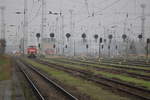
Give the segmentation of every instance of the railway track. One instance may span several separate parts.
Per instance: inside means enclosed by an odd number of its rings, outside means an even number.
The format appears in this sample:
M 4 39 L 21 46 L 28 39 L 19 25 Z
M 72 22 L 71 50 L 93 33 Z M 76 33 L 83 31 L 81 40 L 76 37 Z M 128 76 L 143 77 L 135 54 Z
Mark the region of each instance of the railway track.
M 150 67 L 150 62 L 149 64 L 143 61 L 125 61 L 127 62 L 121 61 L 112 61 L 102 60 L 102 63 L 107 63 L 116 64 L 120 64 L 121 63 L 123 65 L 135 66 L 140 67 Z M 96 61 L 95 60 L 95 62 L 96 62 Z
M 118 64 L 122 63 L 120 64 L 125 65 L 133 66 L 142 67 L 150 67 L 150 61 L 146 62 L 146 58 L 145 60 L 128 60 L 128 58 L 125 62 L 124 59 L 102 59 L 101 62 L 104 63 Z M 93 60 L 92 61 L 96 62 L 99 60 L 97 59 L 87 59 L 87 61 Z
M 18 63 L 17 66 L 21 72 L 22 72 L 25 77 L 27 81 L 30 85 L 35 94 L 38 99 L 39 100 L 46 100 L 41 93 L 37 87 L 32 81 L 25 71 L 20 67 L 19 67 Z
M 133 77 L 145 80 L 150 81 L 150 76 L 144 75 L 139 74 L 130 72 L 124 70 L 118 69 L 112 69 L 104 68 L 96 67 L 92 67 L 94 69 L 98 71 L 102 71 L 107 72 L 118 74 L 126 74 L 132 77 Z M 79 64 L 75 62 L 64 61 L 58 60 L 53 60 L 57 62 L 58 62 L 71 64 L 76 65 L 88 67 L 90 67 L 93 65 L 83 64 Z
M 150 100 L 150 90 L 148 90 L 144 88 L 138 87 L 125 82 L 122 82 L 118 80 L 114 79 L 110 79 L 102 76 L 96 75 L 91 75 L 93 74 L 89 72 L 84 70 L 71 68 L 70 66 L 70 68 L 56 64 L 47 62 L 45 61 L 38 60 L 38 63 L 46 65 L 50 67 L 52 67 L 56 69 L 61 70 L 76 76 L 80 77 L 84 79 L 89 80 L 96 83 L 109 87 L 112 87 L 110 88 L 115 89 L 131 95 L 141 99 L 142 100 Z
M 68 92 L 66 90 L 56 83 L 48 78 L 47 76 L 43 74 L 38 70 L 31 65 L 28 64 L 20 60 L 19 60 L 15 62 L 17 63 L 17 65 L 21 71 L 22 73 L 23 71 L 23 73 L 30 84 L 32 88 L 37 96 L 39 100 L 78 100 L 78 99 Z
M 125 67 L 125 65 L 121 65 L 120 67 L 120 65 L 116 65 L 109 63 L 101 63 L 88 61 L 83 61 L 75 59 L 70 59 L 70 60 L 79 62 L 87 64 L 93 64 L 100 65 L 109 66 L 117 68 L 127 69 L 131 70 L 135 71 L 133 70 L 140 71 L 150 73 L 150 70 L 146 70 L 139 67 L 135 68 L 136 67 L 132 68 L 134 67 Z
M 131 59 L 133 60 L 129 59 L 126 59 L 126 61 L 122 58 L 118 59 L 101 59 L 101 63 L 105 63 L 116 64 L 127 65 L 131 66 L 144 67 L 150 67 L 150 60 L 148 61 L 145 59 Z M 89 61 L 92 61 L 94 63 L 95 62 L 96 63 L 97 62 L 98 64 L 98 59 L 96 58 L 88 59 L 90 58 L 84 60 Z M 83 59 L 72 58 L 70 59 L 79 60 L 83 60 Z M 67 57 L 66 59 L 68 59 Z

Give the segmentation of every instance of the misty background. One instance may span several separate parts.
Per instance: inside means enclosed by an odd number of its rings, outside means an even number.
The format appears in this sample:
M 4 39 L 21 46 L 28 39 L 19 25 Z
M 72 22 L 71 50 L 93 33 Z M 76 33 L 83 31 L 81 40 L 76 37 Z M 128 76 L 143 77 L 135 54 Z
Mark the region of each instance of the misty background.
M 99 36 L 100 37 L 107 38 L 109 34 L 113 34 L 114 38 L 115 36 L 115 41 L 112 42 L 112 44 L 116 42 L 116 40 L 118 41 L 122 41 L 122 35 L 124 32 L 124 26 L 126 23 L 126 28 L 125 32 L 127 36 L 136 41 L 138 41 L 138 35 L 141 34 L 141 21 L 142 11 L 141 4 L 145 4 L 146 5 L 145 10 L 145 28 L 144 26 L 145 32 L 145 38 L 149 38 L 150 36 L 150 0 L 46 0 L 46 9 L 45 13 L 46 19 L 46 26 L 44 34 L 43 33 L 44 38 L 50 38 L 49 34 L 53 32 L 54 34 L 55 32 L 56 39 L 61 42 L 63 42 L 61 40 L 65 41 L 65 44 L 71 45 L 69 46 L 73 46 L 73 40 L 77 41 L 78 47 L 84 47 L 86 46 L 81 44 L 82 40 L 81 35 L 86 32 L 88 42 L 85 44 L 94 45 L 94 37 L 93 39 L 94 34 L 98 34 Z M 5 6 L 5 17 L 6 33 L 7 49 L 6 47 L 7 52 L 10 52 L 19 50 L 20 40 L 22 39 L 23 35 L 23 20 L 24 4 L 24 0 L 0 0 L 0 6 Z M 41 0 L 27 0 L 28 2 L 28 45 L 37 45 L 37 40 L 36 35 L 37 33 L 41 33 L 41 18 L 42 14 L 41 7 Z M 63 32 L 61 27 L 62 21 L 62 17 L 58 14 L 59 15 L 50 14 L 50 12 L 57 13 L 62 13 L 64 19 L 63 28 Z M 71 35 L 70 42 L 68 43 L 66 38 L 65 37 L 66 32 L 67 33 L 71 33 Z M 86 52 L 90 52 L 85 49 L 82 51 Z M 21 14 L 16 14 L 16 12 L 21 12 Z M 92 51 L 95 46 L 90 49 Z M 71 17 L 71 13 L 72 11 L 72 15 Z M 70 51 L 73 50 L 72 48 Z M 1 20 L 1 15 L 0 18 Z

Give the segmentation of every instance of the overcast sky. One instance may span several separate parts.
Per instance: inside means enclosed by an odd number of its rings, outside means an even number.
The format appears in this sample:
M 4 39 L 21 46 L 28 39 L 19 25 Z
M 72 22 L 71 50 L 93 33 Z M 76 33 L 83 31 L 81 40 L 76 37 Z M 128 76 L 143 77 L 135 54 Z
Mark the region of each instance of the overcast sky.
M 140 17 L 142 11 L 140 5 L 142 4 L 146 4 L 145 15 L 146 13 L 145 33 L 147 37 L 149 36 L 150 32 L 150 0 L 87 0 L 88 4 L 88 8 L 87 5 L 86 7 L 85 0 L 46 0 L 46 5 L 47 29 L 46 34 L 48 34 L 44 36 L 48 36 L 50 32 L 54 30 L 51 26 L 55 25 L 56 23 L 56 17 L 58 16 L 48 14 L 49 11 L 56 12 L 62 12 L 64 16 L 64 26 L 65 30 L 64 31 L 65 33 L 70 32 L 70 14 L 69 10 L 73 10 L 73 22 L 75 23 L 75 27 L 73 35 L 79 38 L 82 33 L 86 32 L 90 38 L 93 34 L 101 34 L 103 37 L 104 30 L 104 26 L 106 30 L 107 31 L 111 30 L 111 27 L 115 25 L 117 26 L 115 30 L 119 37 L 123 32 L 123 24 L 125 21 L 126 15 L 128 12 L 128 19 L 126 20 L 127 24 L 127 27 L 131 29 L 131 23 L 132 25 L 132 32 L 131 36 L 134 36 L 141 33 L 140 31 L 141 29 L 141 21 Z M 17 32 L 21 34 L 21 27 L 23 20 L 23 15 L 16 15 L 15 12 L 20 11 L 18 12 L 23 12 L 24 4 L 24 0 L 0 0 L 0 6 L 4 6 L 6 7 L 5 14 L 6 27 L 7 27 L 6 31 L 7 37 L 16 33 Z M 41 0 L 27 0 L 28 2 L 28 12 L 29 30 L 29 34 L 32 35 L 36 35 L 34 34 L 40 32 L 41 18 Z M 94 16 L 92 17 L 87 17 L 90 15 L 94 14 Z M 10 25 L 15 25 L 15 27 L 10 27 Z M 31 41 L 34 42 L 36 41 Z

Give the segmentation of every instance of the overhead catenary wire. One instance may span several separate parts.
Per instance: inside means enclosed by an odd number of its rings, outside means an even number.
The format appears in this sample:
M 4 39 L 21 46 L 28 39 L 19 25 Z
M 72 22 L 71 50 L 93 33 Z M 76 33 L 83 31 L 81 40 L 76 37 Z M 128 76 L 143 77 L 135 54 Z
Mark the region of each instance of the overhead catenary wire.
M 33 0 L 32 2 L 32 6 L 30 11 L 32 11 L 29 13 L 32 13 L 28 15 L 32 15 L 28 18 L 30 18 L 29 23 L 29 24 L 33 22 L 38 16 L 41 9 L 41 3 L 39 3 L 40 1 L 39 0 L 37 1 Z M 36 11 L 36 9 L 34 10 L 34 7 L 35 9 L 37 5 L 36 4 L 38 1 L 39 8 L 38 6 Z M 33 10 L 34 11 L 36 12 L 34 14 Z
M 89 17 L 90 15 L 89 7 L 88 0 L 85 0 L 85 4 L 87 11 Z
M 37 10 L 36 14 L 33 16 L 29 22 L 30 25 L 39 15 L 42 5 L 41 4 Z
M 94 12 L 94 10 L 92 15 L 91 17 L 89 13 L 89 16 L 86 17 L 77 21 L 77 23 L 78 23 L 85 20 L 89 19 L 89 18 L 101 15 L 103 15 L 103 13 L 99 14 L 98 12 L 102 12 L 102 11 L 107 9 L 115 4 L 116 4 L 122 0 L 117 0 L 115 1 L 109 5 L 101 9 L 101 11 Z M 106 3 L 104 1 L 101 3 Z
M 109 15 L 111 14 L 112 15 L 124 15 L 128 13 L 130 15 L 134 16 L 136 17 L 129 20 L 134 20 L 140 17 L 141 15 L 141 13 L 136 13 L 136 14 L 133 12 L 118 12 L 106 13 L 102 12 L 98 14 L 95 13 L 94 16 L 89 16 L 82 18 L 76 22 L 79 23 L 80 23 L 84 21 L 89 19 L 90 18 L 98 16 L 106 15 L 110 14 Z M 111 4 L 111 6 L 107 6 L 102 9 L 101 11 L 106 10 L 108 8 L 119 2 L 121 0 L 117 0 Z M 125 6 L 120 8 L 120 9 L 124 9 L 124 7 L 128 5 L 129 1 L 128 1 L 122 6 Z M 145 16 L 150 16 L 150 14 L 145 14 Z M 137 6 L 137 5 L 136 4 L 136 6 Z
M 117 0 L 112 3 L 108 5 L 99 11 L 95 12 L 96 14 L 105 10 L 113 6 L 121 1 L 122 0 Z
M 31 13 L 32 15 L 33 10 L 35 6 L 34 7 L 35 3 L 34 0 L 32 0 L 32 2 Z
M 36 8 L 36 4 L 35 0 L 32 0 L 32 3 L 30 13 L 29 15 L 33 16 L 31 15 L 35 13 L 33 13 L 35 6 Z

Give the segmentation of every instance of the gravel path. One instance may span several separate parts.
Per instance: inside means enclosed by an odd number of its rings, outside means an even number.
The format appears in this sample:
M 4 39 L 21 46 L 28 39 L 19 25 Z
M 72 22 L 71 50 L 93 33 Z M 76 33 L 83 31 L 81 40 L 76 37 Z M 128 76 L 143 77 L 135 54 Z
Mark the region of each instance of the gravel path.
M 6 80 L 0 81 L 0 100 L 25 100 L 24 94 L 21 87 L 20 83 L 18 79 L 17 72 L 13 66 L 12 71 L 12 78 L 10 80 Z
M 20 84 L 19 80 L 17 76 L 17 72 L 18 73 L 16 69 L 13 67 L 13 76 L 12 74 L 13 84 L 12 82 L 13 86 L 13 99 L 18 100 L 25 100 L 25 98 Z
M 1 81 L 0 84 L 0 100 L 11 100 L 12 88 L 11 89 L 12 86 L 11 85 L 12 81 L 11 80 L 7 80 L 5 81 Z

